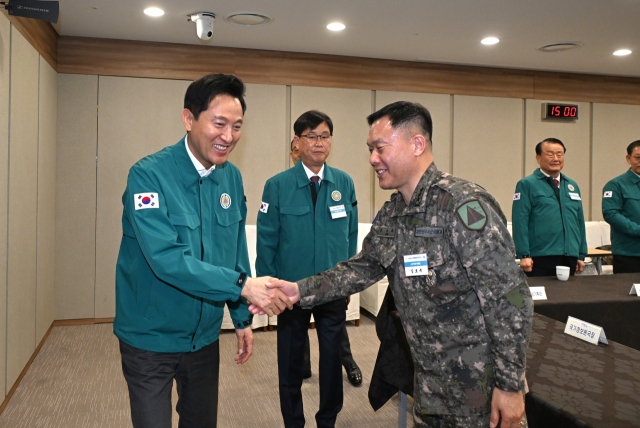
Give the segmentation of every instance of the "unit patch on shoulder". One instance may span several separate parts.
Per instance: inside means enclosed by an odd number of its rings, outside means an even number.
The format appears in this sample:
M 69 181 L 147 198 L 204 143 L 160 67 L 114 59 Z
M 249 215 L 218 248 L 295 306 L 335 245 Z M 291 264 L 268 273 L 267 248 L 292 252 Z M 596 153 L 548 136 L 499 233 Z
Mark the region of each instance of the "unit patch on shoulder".
M 513 200 L 516 201 L 520 200 L 521 194 L 522 193 L 515 193 L 513 196 Z
M 613 192 L 611 191 L 605 191 L 603 197 L 606 198 L 611 198 L 613 196 Z
M 159 208 L 159 202 L 157 193 L 140 193 L 138 194 L 134 194 L 134 204 L 135 210 L 148 209 L 155 208 Z
M 265 213 L 269 212 L 268 211 L 269 204 L 264 202 L 261 202 L 260 212 Z
M 231 205 L 231 198 L 229 194 L 225 193 L 223 193 L 220 198 L 220 204 L 223 209 L 228 209 Z
M 341 200 L 341 194 L 338 190 L 334 190 L 331 194 L 331 198 L 335 201 L 337 202 Z
M 472 200 L 465 203 L 458 208 L 456 212 L 459 218 L 467 229 L 478 231 L 483 229 L 487 222 L 487 215 L 484 209 L 478 200 Z

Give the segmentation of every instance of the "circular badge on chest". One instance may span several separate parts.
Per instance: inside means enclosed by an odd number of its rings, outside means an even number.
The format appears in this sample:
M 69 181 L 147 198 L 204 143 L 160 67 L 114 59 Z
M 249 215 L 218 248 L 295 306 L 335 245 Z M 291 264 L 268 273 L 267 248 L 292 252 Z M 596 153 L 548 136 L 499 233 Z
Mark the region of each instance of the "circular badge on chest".
M 337 202 L 341 200 L 341 193 L 339 191 L 335 190 L 331 193 L 331 198 L 335 201 Z
M 567 186 L 570 191 L 574 191 L 575 189 L 573 185 L 569 184 L 567 185 L 569 186 Z
M 223 209 L 228 209 L 231 205 L 231 198 L 229 194 L 225 193 L 223 193 L 220 198 L 220 204 Z

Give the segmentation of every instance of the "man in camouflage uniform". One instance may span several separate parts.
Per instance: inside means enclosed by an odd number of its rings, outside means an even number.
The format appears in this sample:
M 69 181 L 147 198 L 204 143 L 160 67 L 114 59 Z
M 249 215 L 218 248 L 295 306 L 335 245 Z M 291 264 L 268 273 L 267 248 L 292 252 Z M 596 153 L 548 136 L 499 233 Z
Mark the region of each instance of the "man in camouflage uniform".
M 515 262 L 515 247 L 507 231 L 507 222 L 496 200 L 478 185 L 439 171 L 433 162 L 431 147 L 432 124 L 429 112 L 419 104 L 398 101 L 367 117 L 371 127 L 367 143 L 371 152 L 370 161 L 376 172 L 381 188 L 398 190 L 381 209 L 358 255 L 328 271 L 294 283 L 281 282 L 277 285 L 294 301 L 299 298 L 302 308 L 362 291 L 387 275 L 411 351 L 415 366 L 414 417 L 416 427 L 496 427 L 500 419 L 502 428 L 525 427 L 524 404 L 526 353 L 532 322 L 532 301 L 525 275 Z

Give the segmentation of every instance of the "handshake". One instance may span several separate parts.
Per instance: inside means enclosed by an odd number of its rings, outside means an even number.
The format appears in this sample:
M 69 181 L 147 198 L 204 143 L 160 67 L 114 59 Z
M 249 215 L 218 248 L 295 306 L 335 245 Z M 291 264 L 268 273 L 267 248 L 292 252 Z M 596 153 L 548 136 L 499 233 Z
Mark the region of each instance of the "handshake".
M 285 281 L 270 277 L 260 277 L 258 278 L 248 278 L 242 290 L 241 295 L 250 303 L 249 310 L 254 314 L 273 316 L 281 313 L 287 308 L 292 309 L 294 304 L 300 300 L 300 297 L 297 283 Z

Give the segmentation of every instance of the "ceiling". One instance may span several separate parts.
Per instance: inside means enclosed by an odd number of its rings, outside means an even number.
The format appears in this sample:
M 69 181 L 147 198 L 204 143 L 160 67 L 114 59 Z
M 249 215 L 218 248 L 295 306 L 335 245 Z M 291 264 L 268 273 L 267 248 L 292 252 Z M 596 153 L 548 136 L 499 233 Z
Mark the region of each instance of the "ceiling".
M 60 19 L 54 26 L 60 35 L 231 47 L 416 61 L 640 77 L 640 0 L 325 0 L 321 1 L 299 0 L 60 0 Z M 214 12 L 217 16 L 211 43 L 204 43 L 197 38 L 194 23 L 187 21 L 187 15 L 200 11 Z M 234 12 L 256 12 L 274 17 L 272 24 L 258 27 L 243 27 L 230 24 L 222 18 Z M 537 50 L 539 46 L 567 41 L 584 43 L 583 48 L 557 53 L 544 53 Z M 151 5 L 165 10 L 164 16 L 157 18 L 147 17 L 142 11 Z M 336 20 L 347 26 L 343 32 L 333 32 L 326 29 L 326 25 Z M 500 43 L 492 46 L 481 45 L 480 40 L 488 35 L 500 38 Z M 615 57 L 612 52 L 623 47 L 634 52 L 626 57 Z

